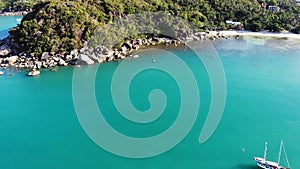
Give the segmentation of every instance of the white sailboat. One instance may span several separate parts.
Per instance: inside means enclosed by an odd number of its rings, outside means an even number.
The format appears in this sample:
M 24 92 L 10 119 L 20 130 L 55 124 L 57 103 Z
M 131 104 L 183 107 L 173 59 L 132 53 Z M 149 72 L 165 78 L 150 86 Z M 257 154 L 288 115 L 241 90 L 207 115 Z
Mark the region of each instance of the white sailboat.
M 283 143 L 283 141 L 281 141 L 280 148 L 278 156 L 278 162 L 268 161 L 267 160 L 267 142 L 265 143 L 264 158 L 256 157 L 254 157 L 254 160 L 260 168 L 265 169 L 290 169 L 290 166 L 285 149 Z M 281 167 L 280 162 L 282 151 L 284 151 L 284 153 L 287 165 L 289 166 L 287 167 L 282 166 Z
M 40 75 L 40 71 L 35 69 L 34 69 L 28 73 L 27 76 L 36 76 Z

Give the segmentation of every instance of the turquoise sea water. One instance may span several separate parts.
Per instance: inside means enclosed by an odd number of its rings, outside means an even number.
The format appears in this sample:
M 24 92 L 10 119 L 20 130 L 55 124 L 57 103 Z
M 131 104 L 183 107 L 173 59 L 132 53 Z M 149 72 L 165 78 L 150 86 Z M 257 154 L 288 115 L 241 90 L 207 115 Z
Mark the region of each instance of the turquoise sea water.
M 9 29 L 15 26 L 19 23 L 17 19 L 19 19 L 23 17 L 21 16 L 0 16 L 0 39 L 2 39 L 8 36 L 8 33 Z
M 203 144 L 198 144 L 198 137 L 203 126 L 210 104 L 211 94 L 209 78 L 201 61 L 189 49 L 169 49 L 186 63 L 192 71 L 198 84 L 201 99 L 198 117 L 194 126 L 185 139 L 173 149 L 159 156 L 143 159 L 132 159 L 116 156 L 98 147 L 86 134 L 80 125 L 75 112 L 72 96 L 72 76 L 75 68 L 60 68 L 58 72 L 43 70 L 40 76 L 32 78 L 25 76 L 26 72 L 16 72 L 16 70 L 6 70 L 5 75 L 0 76 L 0 167 L 7 169 L 63 169 L 68 168 L 79 169 L 83 168 L 94 169 L 104 168 L 119 169 L 163 169 L 167 168 L 180 169 L 256 169 L 252 156 L 263 156 L 264 142 L 269 141 L 268 158 L 276 161 L 280 140 L 284 140 L 290 163 L 292 168 L 300 168 L 299 156 L 300 150 L 300 139 L 299 135 L 300 123 L 300 42 L 289 39 L 274 40 L 276 39 L 244 38 L 239 40 L 234 39 L 214 41 L 213 43 L 223 63 L 227 82 L 227 98 L 223 117 L 217 129 L 210 139 Z M 158 70 L 146 70 L 137 75 L 132 81 L 129 92 L 130 99 L 136 108 L 143 111 L 149 108 L 148 96 L 151 90 L 158 88 L 164 91 L 168 101 L 164 114 L 156 121 L 146 125 L 132 123 L 119 115 L 113 103 L 110 88 L 113 73 L 120 63 L 115 62 L 101 64 L 98 70 L 95 85 L 96 96 L 99 106 L 108 122 L 118 131 L 131 136 L 146 137 L 157 135 L 167 129 L 176 118 L 180 102 L 179 88 L 174 79 L 167 74 Z M 159 53 L 150 53 L 141 51 L 139 60 L 128 60 L 132 62 L 143 61 L 148 62 L 149 58 L 156 58 L 157 63 L 162 58 L 169 59 Z M 77 71 L 88 71 L 95 66 L 83 66 Z M 244 153 L 240 150 L 244 148 Z

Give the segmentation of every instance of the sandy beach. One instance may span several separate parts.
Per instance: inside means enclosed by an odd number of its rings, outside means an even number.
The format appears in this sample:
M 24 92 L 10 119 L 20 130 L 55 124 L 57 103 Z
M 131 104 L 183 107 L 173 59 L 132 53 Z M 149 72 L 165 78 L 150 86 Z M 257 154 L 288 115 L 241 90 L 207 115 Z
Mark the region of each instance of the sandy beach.
M 209 33 L 213 35 L 215 34 L 216 36 L 218 32 L 220 34 L 218 35 L 230 36 L 234 36 L 238 35 L 243 36 L 251 36 L 268 37 L 272 37 L 285 38 L 289 38 L 300 39 L 300 34 L 294 34 L 289 32 L 283 33 L 275 33 L 264 31 L 259 32 L 241 31 L 222 31 L 216 32 L 218 31 L 213 31 Z
M 29 11 L 18 11 L 16 12 L 6 12 L 0 13 L 0 16 L 22 16 L 26 15 Z

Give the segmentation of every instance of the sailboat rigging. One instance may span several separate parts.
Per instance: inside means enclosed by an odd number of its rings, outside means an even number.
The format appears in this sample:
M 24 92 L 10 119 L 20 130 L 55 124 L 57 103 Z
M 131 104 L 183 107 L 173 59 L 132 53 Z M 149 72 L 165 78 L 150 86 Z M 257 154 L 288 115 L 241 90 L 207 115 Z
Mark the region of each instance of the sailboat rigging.
M 278 161 L 276 162 L 271 161 L 267 161 L 267 142 L 265 143 L 264 158 L 256 157 L 254 157 L 254 160 L 260 168 L 265 169 L 290 169 L 290 165 L 288 160 L 284 145 L 282 140 L 281 142 L 278 157 Z M 286 162 L 288 167 L 281 166 L 280 163 L 282 152 L 283 151 L 285 156 Z

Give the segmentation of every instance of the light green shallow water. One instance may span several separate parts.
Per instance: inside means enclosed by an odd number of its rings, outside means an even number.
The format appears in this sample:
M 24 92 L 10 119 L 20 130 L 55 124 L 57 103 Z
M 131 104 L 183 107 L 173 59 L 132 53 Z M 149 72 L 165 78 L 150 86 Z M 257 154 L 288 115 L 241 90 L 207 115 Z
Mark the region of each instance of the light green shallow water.
M 209 78 L 200 60 L 188 50 L 171 50 L 183 59 L 195 75 L 199 87 L 201 99 L 198 119 L 188 136 L 178 145 L 173 149 L 161 155 L 145 159 L 132 159 L 119 157 L 105 151 L 92 142 L 81 127 L 75 113 L 72 97 L 72 80 L 73 68 L 61 68 L 58 72 L 42 71 L 41 76 L 32 78 L 24 76 L 26 72 L 17 73 L 13 70 L 7 70 L 5 75 L 0 77 L 0 87 L 1 91 L 0 106 L 0 168 L 7 169 L 63 169 L 68 168 L 79 169 L 83 168 L 94 169 L 104 168 L 119 169 L 163 169 L 167 168 L 178 169 L 247 169 L 256 168 L 252 156 L 263 156 L 264 141 L 269 141 L 268 157 L 276 161 L 280 140 L 284 140 L 286 148 L 292 168 L 300 168 L 299 154 L 300 150 L 300 139 L 299 135 L 300 123 L 300 43 L 292 40 L 268 40 L 247 38 L 243 40 L 224 40 L 213 42 L 224 65 L 227 83 L 227 100 L 223 117 L 217 129 L 211 138 L 203 144 L 198 144 L 198 137 L 208 112 L 211 95 Z M 156 88 L 162 89 L 169 101 L 163 116 L 153 123 L 145 125 L 131 123 L 120 116 L 113 105 L 112 98 L 110 92 L 111 76 L 119 63 L 104 63 L 99 66 L 96 82 L 96 95 L 98 103 L 107 120 L 114 128 L 123 133 L 134 136 L 145 137 L 156 135 L 168 128 L 176 118 L 179 108 L 180 98 L 178 87 L 173 78 L 158 70 L 148 70 L 138 74 L 132 82 L 130 88 L 130 97 L 133 104 L 138 110 L 145 110 L 150 107 L 147 99 L 150 91 Z M 159 63 L 160 53 L 141 53 L 139 60 L 149 61 L 148 57 L 155 57 Z M 81 67 L 78 71 L 85 71 L 92 67 Z M 245 152 L 240 151 L 244 148 Z

